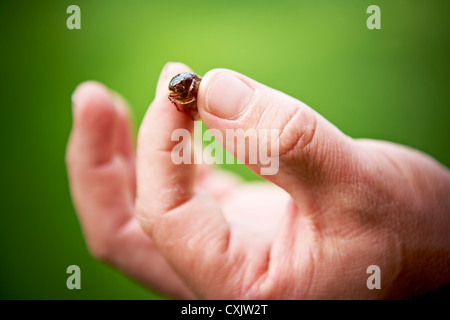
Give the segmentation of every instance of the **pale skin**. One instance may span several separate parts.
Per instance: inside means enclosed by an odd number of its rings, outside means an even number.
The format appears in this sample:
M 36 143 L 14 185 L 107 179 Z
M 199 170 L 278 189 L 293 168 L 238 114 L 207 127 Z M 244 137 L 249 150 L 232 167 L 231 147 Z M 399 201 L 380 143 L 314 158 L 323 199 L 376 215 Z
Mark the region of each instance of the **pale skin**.
M 311 108 L 295 99 L 230 70 L 213 69 L 204 76 L 198 93 L 198 109 L 204 124 L 225 133 L 226 129 L 280 129 L 280 163 L 277 175 L 263 176 L 269 183 L 247 183 L 232 174 L 202 165 L 172 164 L 170 153 L 177 142 L 171 141 L 171 133 L 179 127 L 193 131 L 193 121 L 174 107 L 167 97 L 169 80 L 178 73 L 191 71 L 188 67 L 178 62 L 165 65 L 159 79 L 155 97 L 140 126 L 136 144 L 133 139 L 129 114 L 124 100 L 99 83 L 87 82 L 80 85 L 73 95 L 74 122 L 66 155 L 72 198 L 90 250 L 95 257 L 109 263 L 145 285 L 168 295 L 179 298 L 236 299 L 354 299 L 411 298 L 450 283 L 450 174 L 447 168 L 421 152 L 389 142 L 353 139 L 345 135 Z M 381 289 L 368 290 L 366 268 L 375 264 L 381 268 Z M 248 165 L 258 174 L 260 165 Z

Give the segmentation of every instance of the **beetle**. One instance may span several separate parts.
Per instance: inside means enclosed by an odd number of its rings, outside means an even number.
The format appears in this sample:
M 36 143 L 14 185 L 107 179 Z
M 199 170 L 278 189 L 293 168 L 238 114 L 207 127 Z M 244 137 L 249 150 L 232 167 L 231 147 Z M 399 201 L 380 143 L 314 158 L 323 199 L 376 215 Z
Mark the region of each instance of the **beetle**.
M 169 83 L 168 87 L 170 92 L 168 96 L 169 100 L 174 103 L 178 111 L 183 112 L 188 115 L 194 120 L 197 120 L 199 117 L 197 106 L 197 95 L 200 83 L 202 78 L 194 73 L 190 72 L 184 72 L 186 73 L 181 73 L 173 77 Z

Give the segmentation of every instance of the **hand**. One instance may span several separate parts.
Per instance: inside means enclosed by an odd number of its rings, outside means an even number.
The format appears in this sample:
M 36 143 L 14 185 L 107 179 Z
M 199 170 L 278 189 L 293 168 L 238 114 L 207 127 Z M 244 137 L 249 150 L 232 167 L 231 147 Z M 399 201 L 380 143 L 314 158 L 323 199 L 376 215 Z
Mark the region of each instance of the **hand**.
M 173 106 L 167 98 L 167 85 L 173 75 L 190 70 L 182 64 L 168 64 L 161 74 L 155 98 L 140 127 L 137 146 L 136 171 L 128 116 L 123 101 L 97 83 L 82 84 L 74 94 L 74 126 L 67 151 L 67 161 L 73 198 L 91 251 L 96 257 L 109 262 L 133 277 L 160 291 L 180 297 L 273 299 L 332 298 L 402 298 L 422 294 L 449 282 L 450 175 L 448 170 L 427 156 L 408 148 L 385 142 L 351 139 L 303 103 L 235 72 L 219 69 L 208 72 L 201 83 L 198 98 L 200 116 L 207 127 L 219 130 L 225 136 L 226 129 L 279 129 L 279 170 L 277 174 L 263 177 L 274 184 L 246 184 L 234 176 L 199 166 L 186 164 L 176 165 L 171 161 L 171 151 L 178 142 L 171 141 L 172 132 L 178 128 L 193 129 L 193 121 Z M 370 290 L 366 287 L 367 269 L 372 264 L 381 268 L 381 290 Z M 249 168 L 260 174 L 261 165 L 252 163 Z

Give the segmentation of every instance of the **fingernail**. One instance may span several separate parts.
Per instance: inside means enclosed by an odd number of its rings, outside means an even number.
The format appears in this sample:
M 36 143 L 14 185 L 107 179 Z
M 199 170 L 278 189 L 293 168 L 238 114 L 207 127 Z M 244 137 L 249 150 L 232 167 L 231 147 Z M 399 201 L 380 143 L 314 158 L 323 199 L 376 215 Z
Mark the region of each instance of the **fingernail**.
M 230 119 L 237 118 L 240 113 L 244 110 L 250 101 L 253 95 L 253 89 L 248 86 L 248 85 L 238 78 L 226 72 L 222 72 L 215 77 L 208 89 L 206 97 L 206 104 L 205 106 L 207 111 L 221 118 Z

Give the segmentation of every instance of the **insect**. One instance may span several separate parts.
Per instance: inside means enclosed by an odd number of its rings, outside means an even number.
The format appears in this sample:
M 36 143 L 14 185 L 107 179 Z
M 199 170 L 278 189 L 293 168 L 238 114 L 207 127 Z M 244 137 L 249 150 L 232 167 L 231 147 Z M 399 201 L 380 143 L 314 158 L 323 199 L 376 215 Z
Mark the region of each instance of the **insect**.
M 168 97 L 171 102 L 174 103 L 178 111 L 183 112 L 189 115 L 193 120 L 197 120 L 199 117 L 197 106 L 197 96 L 199 85 L 202 79 L 202 78 L 191 72 L 184 72 L 186 73 L 181 73 L 173 77 L 170 82 L 168 87 L 170 91 Z

